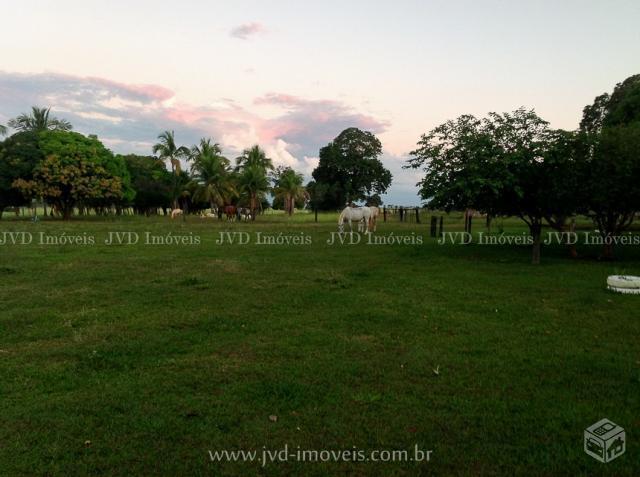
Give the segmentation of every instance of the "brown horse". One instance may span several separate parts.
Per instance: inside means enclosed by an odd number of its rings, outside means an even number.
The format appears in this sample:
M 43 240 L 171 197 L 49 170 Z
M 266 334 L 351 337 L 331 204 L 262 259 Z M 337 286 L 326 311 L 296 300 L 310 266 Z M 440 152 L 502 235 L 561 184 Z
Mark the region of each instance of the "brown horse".
M 232 221 L 236 218 L 237 210 L 236 206 L 232 205 L 228 205 L 224 207 L 224 212 L 227 218 L 227 220 Z

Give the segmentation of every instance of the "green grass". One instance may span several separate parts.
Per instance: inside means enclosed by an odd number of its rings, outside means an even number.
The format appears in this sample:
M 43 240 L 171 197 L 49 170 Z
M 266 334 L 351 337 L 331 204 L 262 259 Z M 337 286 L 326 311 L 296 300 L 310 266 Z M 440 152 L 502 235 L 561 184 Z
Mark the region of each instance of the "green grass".
M 640 475 L 640 297 L 609 293 L 604 287 L 606 275 L 623 271 L 640 275 L 640 251 L 633 247 L 618 248 L 619 262 L 598 262 L 596 248 L 580 247 L 581 260 L 568 260 L 561 246 L 544 247 L 542 266 L 531 266 L 528 247 L 439 245 L 428 236 L 428 224 L 380 224 L 378 234 L 423 234 L 423 245 L 329 247 L 325 242 L 335 227 L 335 215 L 321 215 L 319 225 L 303 214 L 290 220 L 282 216 L 260 217 L 255 224 L 232 224 L 189 217 L 186 223 L 166 218 L 90 218 L 70 222 L 2 220 L 0 230 L 93 235 L 99 242 L 92 246 L 3 245 L 0 254 L 0 475 L 167 475 Z M 414 449 L 433 449 L 430 463 L 267 463 L 210 462 L 208 450 L 281 450 L 286 443 L 290 449 Z M 627 430 L 627 453 L 609 464 L 598 463 L 582 451 L 582 430 L 606 416 Z M 298 246 L 218 245 L 215 241 L 224 230 L 311 235 L 314 244 Z M 200 236 L 200 246 L 103 245 L 108 231 Z M 447 230 L 460 230 L 460 216 L 446 218 Z M 503 227 L 513 234 L 524 231 L 516 221 L 505 221 Z

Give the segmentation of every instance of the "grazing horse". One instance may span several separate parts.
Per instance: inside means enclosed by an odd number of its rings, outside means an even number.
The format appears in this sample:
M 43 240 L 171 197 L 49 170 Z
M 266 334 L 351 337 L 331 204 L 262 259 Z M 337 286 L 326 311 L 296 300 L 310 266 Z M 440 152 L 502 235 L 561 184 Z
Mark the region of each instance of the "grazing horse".
M 224 212 L 228 221 L 232 221 L 236 218 L 237 209 L 234 205 L 228 205 L 224 207 Z
M 364 222 L 366 232 L 370 232 L 369 227 L 371 216 L 371 211 L 369 207 L 359 207 L 355 208 L 348 206 L 341 212 L 338 221 L 338 229 L 340 233 L 344 232 L 344 222 L 346 221 L 349 223 L 350 231 L 352 231 L 352 221 L 357 221 L 359 224 L 359 231 L 360 229 L 360 221 Z
M 173 219 L 183 214 L 183 210 L 179 209 L 173 209 L 171 212 L 171 219 Z

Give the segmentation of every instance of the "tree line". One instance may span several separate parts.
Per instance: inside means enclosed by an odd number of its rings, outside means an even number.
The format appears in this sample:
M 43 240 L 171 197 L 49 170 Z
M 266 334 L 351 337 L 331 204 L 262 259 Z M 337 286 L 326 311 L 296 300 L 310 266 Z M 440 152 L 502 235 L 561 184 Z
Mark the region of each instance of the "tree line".
M 271 206 L 293 215 L 294 210 L 308 205 L 317 209 L 336 209 L 351 201 L 366 200 L 377 204 L 391 182 L 391 175 L 377 158 L 381 153 L 381 143 L 372 133 L 353 128 L 347 129 L 320 151 L 320 163 L 313 173 L 314 179 L 304 187 L 304 175 L 289 167 L 274 167 L 273 162 L 258 145 L 244 150 L 234 163 L 223 155 L 219 144 L 208 138 L 191 147 L 177 144 L 174 131 L 165 131 L 159 135 L 150 155 L 114 154 L 103 145 L 95 135 L 86 136 L 74 131 L 70 122 L 52 116 L 48 108 L 33 107 L 31 112 L 10 120 L 7 127 L 0 125 L 0 135 L 7 135 L 10 128 L 16 131 L 0 144 L 0 218 L 7 207 L 28 205 L 34 200 L 42 202 L 50 214 L 57 213 L 67 221 L 76 211 L 81 214 L 91 210 L 98 214 L 119 213 L 130 209 L 139 214 L 151 215 L 162 209 L 181 208 L 187 213 L 211 209 L 221 215 L 224 205 L 235 205 L 249 208 L 254 219 L 258 211 Z
M 591 105 L 586 106 L 578 129 L 573 131 L 553 129 L 532 110 L 522 108 L 509 113 L 491 113 L 485 118 L 463 115 L 438 126 L 422 136 L 405 167 L 423 170 L 425 175 L 419 183 L 421 197 L 430 208 L 449 210 L 473 209 L 486 213 L 489 217 L 516 216 L 525 222 L 532 238 L 532 263 L 540 263 L 541 234 L 544 225 L 563 233 L 570 230 L 573 217 L 579 214 L 591 218 L 604 243 L 602 258 L 612 259 L 615 239 L 628 230 L 640 208 L 640 75 L 635 75 L 616 85 L 612 93 L 599 95 Z

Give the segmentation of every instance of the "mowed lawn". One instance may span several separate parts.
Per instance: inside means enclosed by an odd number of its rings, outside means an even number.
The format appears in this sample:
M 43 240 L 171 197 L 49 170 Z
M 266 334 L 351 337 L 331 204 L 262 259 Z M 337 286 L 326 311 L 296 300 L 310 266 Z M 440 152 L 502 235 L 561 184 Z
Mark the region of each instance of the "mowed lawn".
M 440 245 L 428 236 L 428 225 L 389 223 L 379 225 L 378 235 L 423 235 L 422 245 L 366 246 L 327 246 L 329 232 L 336 230 L 335 215 L 322 216 L 319 225 L 308 215 L 289 218 L 262 216 L 253 224 L 234 224 L 189 217 L 186 223 L 162 217 L 32 222 L 2 219 L 0 231 L 21 231 L 59 235 L 94 235 L 98 243 L 92 246 L 0 245 L 0 475 L 126 476 L 249 475 L 640 475 L 640 296 L 617 295 L 605 290 L 606 275 L 618 273 L 640 274 L 640 247 L 618 248 L 619 262 L 606 263 L 595 260 L 599 249 L 580 247 L 581 260 L 569 260 L 561 246 L 543 247 L 543 265 L 531 266 L 529 248 L 516 246 Z M 286 444 L 290 450 L 406 449 L 412 457 L 414 446 L 432 451 L 430 462 L 267 462 L 211 462 L 209 450 L 281 450 Z M 627 454 L 604 465 L 583 453 L 583 430 L 606 416 L 627 431 Z M 313 244 L 284 246 L 215 244 L 221 230 L 311 235 Z M 104 245 L 108 231 L 182 235 L 201 237 L 200 245 Z M 506 221 L 510 231 L 524 232 L 515 221 Z M 447 230 L 460 230 L 460 226 L 447 219 Z

